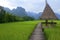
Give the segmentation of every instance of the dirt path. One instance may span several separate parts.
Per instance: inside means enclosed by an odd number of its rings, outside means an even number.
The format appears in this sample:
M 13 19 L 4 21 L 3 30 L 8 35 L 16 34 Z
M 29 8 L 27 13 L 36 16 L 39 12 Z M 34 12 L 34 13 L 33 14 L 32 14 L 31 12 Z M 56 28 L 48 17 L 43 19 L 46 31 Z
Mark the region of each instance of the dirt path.
M 42 32 L 42 30 L 41 23 L 39 23 L 36 28 L 32 34 L 30 38 L 30 40 L 45 40 L 44 36 L 44 32 Z

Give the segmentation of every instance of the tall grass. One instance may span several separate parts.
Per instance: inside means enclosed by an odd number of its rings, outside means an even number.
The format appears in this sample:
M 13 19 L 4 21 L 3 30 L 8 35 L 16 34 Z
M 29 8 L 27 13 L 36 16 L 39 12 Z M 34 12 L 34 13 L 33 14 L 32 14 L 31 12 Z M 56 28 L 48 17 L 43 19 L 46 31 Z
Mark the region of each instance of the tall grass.
M 56 26 L 55 26 L 51 28 L 46 28 L 44 29 L 45 35 L 47 39 L 45 40 L 60 40 L 60 21 L 54 21 L 57 22 Z

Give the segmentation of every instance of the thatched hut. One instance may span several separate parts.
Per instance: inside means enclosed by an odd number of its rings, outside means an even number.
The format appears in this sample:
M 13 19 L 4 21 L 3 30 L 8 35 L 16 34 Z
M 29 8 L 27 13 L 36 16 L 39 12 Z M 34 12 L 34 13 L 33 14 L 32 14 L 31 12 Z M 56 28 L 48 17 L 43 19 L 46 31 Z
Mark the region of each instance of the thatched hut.
M 46 1 L 46 5 L 44 10 L 40 18 L 40 19 L 45 20 L 46 20 L 46 25 L 48 22 L 48 20 L 54 20 L 58 19 L 52 9 L 47 2 L 47 0 Z
M 52 9 L 47 2 L 46 0 L 46 6 L 43 12 L 41 17 L 39 18 L 42 19 L 47 20 L 58 19 Z

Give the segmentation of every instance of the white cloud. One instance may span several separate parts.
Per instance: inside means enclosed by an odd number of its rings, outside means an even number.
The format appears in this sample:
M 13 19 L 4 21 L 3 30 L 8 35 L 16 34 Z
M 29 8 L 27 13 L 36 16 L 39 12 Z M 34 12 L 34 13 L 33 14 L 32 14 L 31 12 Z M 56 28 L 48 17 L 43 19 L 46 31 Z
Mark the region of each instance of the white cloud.
M 13 9 L 15 7 L 11 6 L 11 4 L 6 0 L 0 0 L 0 6 L 9 7 L 7 8 Z
M 58 12 L 60 12 L 60 9 L 58 9 Z
M 44 2 L 45 0 L 0 0 L 0 4 L 1 6 L 8 7 L 8 8 L 12 9 L 18 6 L 25 8 L 26 10 L 28 10 L 28 11 L 39 11 L 39 9 L 41 10 L 40 8 L 38 8 L 40 6 L 41 7 L 40 5 L 41 5 L 42 2 Z M 38 8 L 38 9 L 37 8 Z
M 11 9 L 18 7 L 17 6 L 25 8 L 27 11 L 31 11 L 38 12 L 43 11 L 43 10 L 45 6 L 45 0 L 0 0 L 0 5 L 6 7 L 10 8 Z M 60 7 L 58 7 L 60 5 L 56 5 L 57 4 L 59 4 L 60 2 L 59 0 L 56 0 L 52 1 L 54 0 L 46 0 L 51 4 L 52 4 L 51 6 L 55 11 L 60 8 Z M 57 1 L 56 4 L 54 1 Z M 54 4 L 55 4 L 57 7 L 55 7 Z M 53 4 L 51 3 L 53 2 Z

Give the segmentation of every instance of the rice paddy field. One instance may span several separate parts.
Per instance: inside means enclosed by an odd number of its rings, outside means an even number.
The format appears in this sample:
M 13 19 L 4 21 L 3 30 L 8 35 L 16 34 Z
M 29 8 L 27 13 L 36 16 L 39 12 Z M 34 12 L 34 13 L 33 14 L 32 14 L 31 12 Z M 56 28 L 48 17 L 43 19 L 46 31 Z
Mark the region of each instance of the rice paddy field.
M 29 37 L 34 29 L 36 25 L 39 21 L 28 21 L 24 22 L 18 22 L 8 23 L 0 24 L 0 40 L 29 40 Z
M 25 22 L 16 22 L 8 23 L 0 24 L 0 40 L 29 40 L 29 37 L 34 29 L 37 23 L 38 25 L 38 23 L 42 21 L 27 21 Z M 57 21 L 58 20 L 54 21 L 58 23 L 53 27 L 49 28 L 44 28 L 44 32 L 45 34 L 46 40 L 60 40 L 60 21 L 59 20 Z
M 54 26 L 50 28 L 45 28 L 44 30 L 46 38 L 46 40 L 60 40 L 60 21 L 54 21 L 58 23 Z

